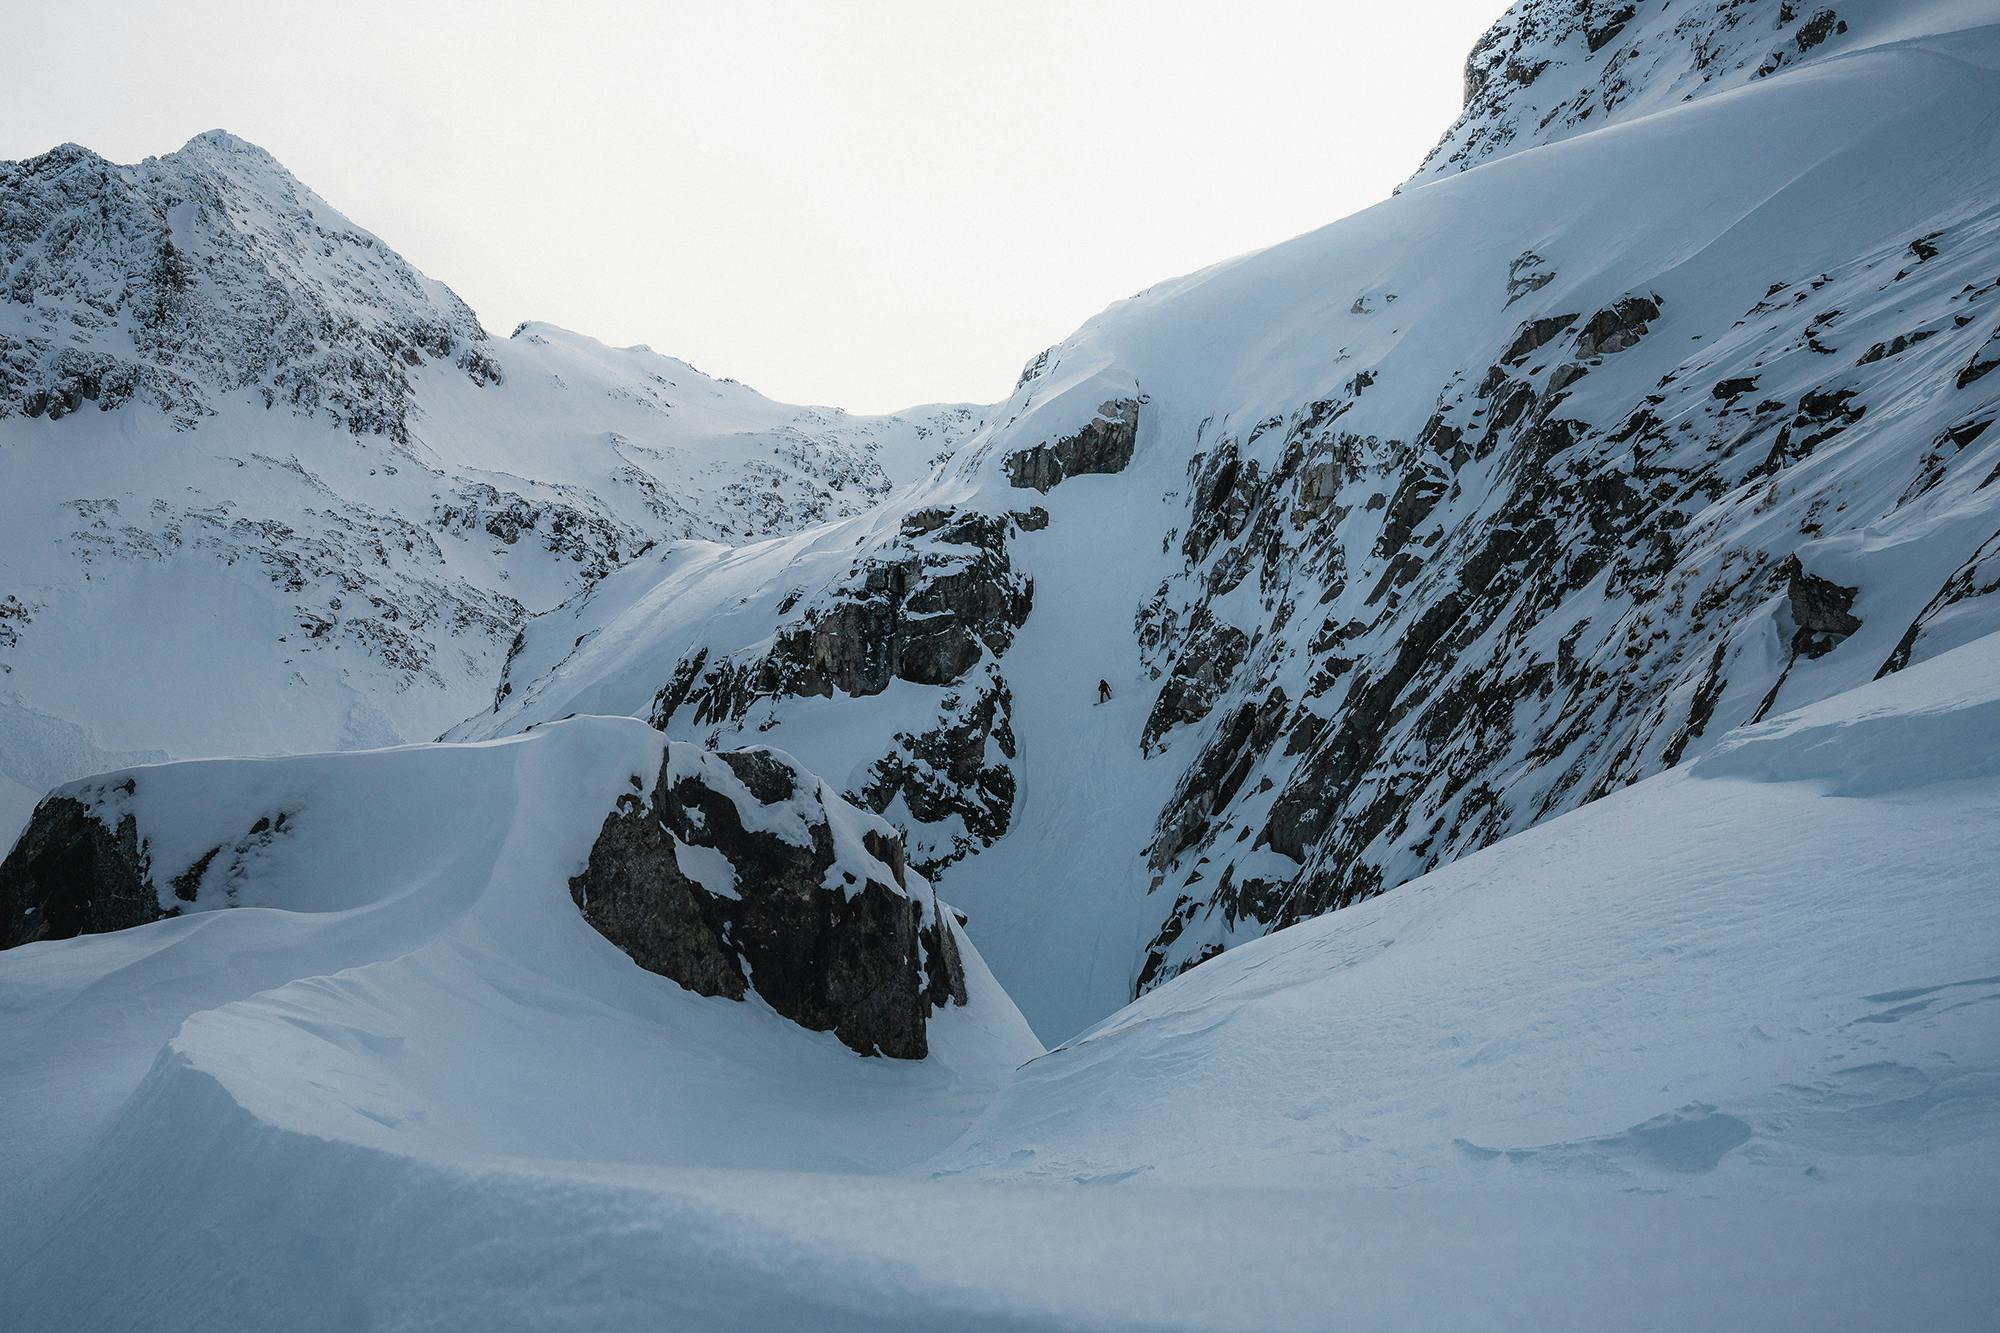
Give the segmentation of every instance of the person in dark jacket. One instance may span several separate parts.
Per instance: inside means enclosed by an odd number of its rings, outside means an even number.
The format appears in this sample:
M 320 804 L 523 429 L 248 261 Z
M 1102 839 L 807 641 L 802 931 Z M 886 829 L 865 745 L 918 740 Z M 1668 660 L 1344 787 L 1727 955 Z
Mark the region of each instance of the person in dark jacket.
M 1098 683 L 1098 700 L 1100 704 L 1110 701 L 1112 694 L 1111 688 L 1106 680 L 1101 679 Z

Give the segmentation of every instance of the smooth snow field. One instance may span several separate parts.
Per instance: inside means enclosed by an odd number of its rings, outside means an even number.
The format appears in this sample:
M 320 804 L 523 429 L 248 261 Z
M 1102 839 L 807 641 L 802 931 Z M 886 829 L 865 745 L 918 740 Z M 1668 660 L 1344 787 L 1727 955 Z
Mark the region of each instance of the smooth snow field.
M 971 1005 L 939 1012 L 929 1061 L 866 1060 L 749 1002 L 699 998 L 638 969 L 582 922 L 564 891 L 623 772 L 658 762 L 658 734 L 631 720 L 581 719 L 504 741 L 216 765 L 212 784 L 181 784 L 195 806 L 251 784 L 320 812 L 245 885 L 246 904 L 106 936 L 24 946 L 0 970 L 4 1303 L 10 1328 L 172 1328 L 259 1327 L 1106 1327 L 1985 1328 L 2000 1291 L 2000 891 L 2000 638 L 1988 637 L 1883 680 L 1733 735 L 1705 758 L 1557 819 L 1365 904 L 1253 941 L 1163 987 L 1046 1055 L 974 956 Z

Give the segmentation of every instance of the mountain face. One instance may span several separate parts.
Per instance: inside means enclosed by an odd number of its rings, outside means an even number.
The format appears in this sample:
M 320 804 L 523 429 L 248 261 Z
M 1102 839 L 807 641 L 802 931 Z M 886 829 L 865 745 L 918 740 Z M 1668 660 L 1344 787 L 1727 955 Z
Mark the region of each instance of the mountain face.
M 1693 99 L 1759 81 L 1806 60 L 1819 60 L 1845 49 L 1935 30 L 1938 25 L 1921 16 L 1903 28 L 1893 6 L 1847 4 L 1863 31 L 1852 33 L 1845 13 L 1812 0 L 1685 0 L 1678 4 L 1643 3 L 1638 0 L 1527 0 L 1514 6 L 1477 42 L 1465 65 L 1465 109 L 1405 187 L 1453 174 L 1520 150 L 1654 113 Z
M 120 167 L 74 145 L 0 168 L 0 490 L 10 498 L 0 545 L 0 822 L 11 830 L 44 788 L 98 768 L 182 754 L 277 752 L 427 739 L 489 701 L 510 643 L 528 615 L 560 604 L 657 542 L 693 537 L 733 541 L 783 532 L 863 510 L 920 473 L 978 421 L 974 409 L 945 407 L 878 419 L 783 405 L 642 348 L 614 349 L 542 324 L 493 340 L 457 297 L 332 209 L 258 148 L 215 131 L 164 157 Z
M 454 734 L 497 735 L 571 712 L 626 712 L 705 744 L 780 743 L 902 829 L 914 860 L 971 914 L 973 936 L 1045 1039 L 1057 1039 L 1225 948 L 1374 894 L 1708 750 L 1729 729 L 1889 674 L 2000 627 L 1993 572 L 2000 547 L 2000 374 L 2000 168 L 1981 130 L 1992 15 L 1956 3 L 1871 8 L 1827 21 L 1793 4 L 1637 5 L 1611 40 L 1607 5 L 1520 5 L 1479 46 L 1471 105 L 1414 183 L 1389 202 L 1290 243 L 1152 289 L 1108 311 L 1038 360 L 936 477 L 878 509 L 809 533 L 741 547 L 682 547 L 648 556 L 527 629 L 492 713 Z
M 9 317 L 0 341 L 0 416 L 60 419 L 89 405 L 108 412 L 137 397 L 185 430 L 217 413 L 220 396 L 247 390 L 267 405 L 323 415 L 356 433 L 381 434 L 407 444 L 414 392 L 408 371 L 438 361 L 457 367 L 476 384 L 501 378 L 487 352 L 487 335 L 465 304 L 326 206 L 260 149 L 219 130 L 198 137 L 178 152 L 134 166 L 116 166 L 72 144 L 27 162 L 0 164 L 0 194 Z

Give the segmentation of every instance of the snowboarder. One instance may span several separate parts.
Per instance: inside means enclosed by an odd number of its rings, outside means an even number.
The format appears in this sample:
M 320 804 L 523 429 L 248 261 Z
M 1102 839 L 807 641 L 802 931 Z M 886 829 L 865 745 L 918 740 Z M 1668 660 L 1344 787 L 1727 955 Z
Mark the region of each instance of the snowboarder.
M 1112 693 L 1111 688 L 1106 680 L 1101 679 L 1098 683 L 1098 703 L 1100 704 L 1111 701 Z

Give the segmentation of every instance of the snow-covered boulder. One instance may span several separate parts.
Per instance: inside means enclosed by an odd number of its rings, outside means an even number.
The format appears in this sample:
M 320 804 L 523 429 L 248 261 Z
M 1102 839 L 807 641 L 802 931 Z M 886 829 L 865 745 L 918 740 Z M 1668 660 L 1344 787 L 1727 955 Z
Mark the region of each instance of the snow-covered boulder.
M 546 834 L 573 859 L 566 888 L 586 921 L 642 967 L 702 995 L 742 1000 L 754 992 L 780 1014 L 864 1053 L 924 1058 L 931 1011 L 969 1002 L 957 920 L 905 861 L 901 839 L 887 822 L 853 807 L 790 756 L 764 748 L 717 754 L 665 739 L 635 719 L 587 719 L 537 729 L 522 742 L 582 760 L 601 796 L 566 795 Z M 514 814 L 520 793 L 487 781 L 487 772 L 520 764 L 519 745 L 416 746 L 356 755 L 180 763 L 139 768 L 74 782 L 45 798 L 0 870 L 0 948 L 123 929 L 193 913 L 244 906 L 314 913 L 382 903 L 411 892 L 481 892 L 480 856 Z M 566 878 L 550 873 L 531 891 L 560 895 Z M 402 845 L 404 855 L 370 859 L 360 849 Z M 426 877 L 441 862 L 455 873 Z
M 927 1055 L 926 1022 L 931 1008 L 968 999 L 953 927 L 926 882 L 906 867 L 900 838 L 886 822 L 857 810 L 784 752 L 759 748 L 717 753 L 675 742 L 668 747 L 652 792 L 625 795 L 606 819 L 584 871 L 570 881 L 571 892 L 589 923 L 644 967 L 701 994 L 741 999 L 752 988 L 778 1012 L 816 1030 L 829 1030 L 856 1051 L 909 1058 Z

